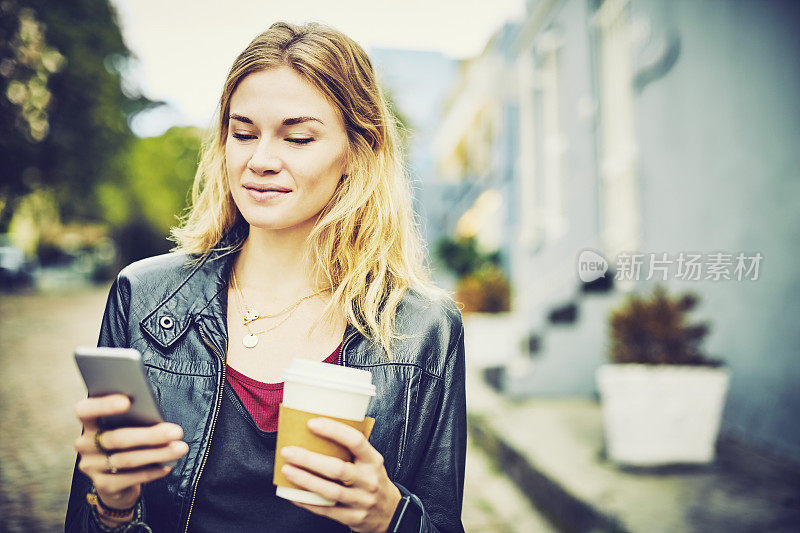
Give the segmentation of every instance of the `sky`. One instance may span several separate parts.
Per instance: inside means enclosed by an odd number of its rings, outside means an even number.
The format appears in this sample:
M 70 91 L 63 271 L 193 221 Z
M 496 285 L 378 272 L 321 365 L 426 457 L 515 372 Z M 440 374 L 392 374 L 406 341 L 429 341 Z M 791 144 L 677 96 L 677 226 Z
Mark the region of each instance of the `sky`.
M 452 58 L 468 58 L 479 54 L 492 34 L 506 21 L 520 18 L 524 11 L 525 0 L 285 0 L 238 0 L 228 3 L 214 0 L 110 0 L 118 12 L 125 42 L 137 60 L 126 81 L 152 99 L 167 101 L 171 106 L 138 118 L 131 126 L 139 136 L 158 135 L 173 125 L 192 125 L 204 128 L 209 126 L 228 70 L 238 53 L 257 35 L 278 20 L 300 23 L 314 20 L 333 26 L 352 38 L 368 51 L 374 48 L 391 48 L 438 51 Z

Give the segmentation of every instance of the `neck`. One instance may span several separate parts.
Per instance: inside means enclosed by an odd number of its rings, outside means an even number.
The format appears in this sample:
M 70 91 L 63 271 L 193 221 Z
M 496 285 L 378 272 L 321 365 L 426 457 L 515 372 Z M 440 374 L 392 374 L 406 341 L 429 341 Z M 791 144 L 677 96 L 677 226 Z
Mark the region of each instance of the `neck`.
M 275 301 L 285 301 L 298 298 L 322 288 L 324 284 L 316 283 L 311 279 L 303 264 L 303 257 L 305 250 L 305 240 L 311 229 L 302 227 L 279 230 L 269 230 L 251 226 L 249 234 L 236 258 L 234 266 L 239 284 L 250 293 L 257 293 Z

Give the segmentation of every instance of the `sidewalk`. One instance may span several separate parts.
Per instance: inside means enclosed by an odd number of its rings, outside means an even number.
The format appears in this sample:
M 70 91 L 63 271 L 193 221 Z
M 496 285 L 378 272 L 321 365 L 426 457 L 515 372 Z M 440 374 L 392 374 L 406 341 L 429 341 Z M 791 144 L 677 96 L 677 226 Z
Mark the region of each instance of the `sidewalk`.
M 713 465 L 698 467 L 687 466 L 656 469 L 620 469 L 604 459 L 600 407 L 595 401 L 580 399 L 533 399 L 513 402 L 490 389 L 476 371 L 468 371 L 466 386 L 470 436 L 523 491 L 537 508 L 552 521 L 558 530 L 572 532 L 723 532 L 727 533 L 800 532 L 800 477 L 797 472 L 746 450 L 725 450 Z
M 521 532 L 552 533 L 557 532 L 531 504 L 529 500 L 512 481 L 493 465 L 491 459 L 470 439 L 467 446 L 465 483 L 462 516 L 462 522 L 467 533 L 517 533 Z

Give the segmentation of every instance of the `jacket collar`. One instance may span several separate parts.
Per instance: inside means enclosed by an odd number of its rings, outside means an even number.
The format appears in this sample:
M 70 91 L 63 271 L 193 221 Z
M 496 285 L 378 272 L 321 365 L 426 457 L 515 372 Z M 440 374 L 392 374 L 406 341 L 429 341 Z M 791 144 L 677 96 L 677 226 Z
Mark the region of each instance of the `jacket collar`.
M 189 260 L 193 256 L 185 256 L 181 258 L 184 264 L 182 271 L 186 273 L 176 280 L 176 287 L 140 321 L 140 327 L 164 350 L 169 350 L 185 333 L 191 327 L 192 321 L 201 323 L 209 329 L 223 355 L 227 352 L 227 296 L 228 282 L 234 259 L 239 247 L 247 236 L 249 229 L 247 222 L 239 221 L 223 236 L 218 245 L 195 266 L 191 266 Z M 357 333 L 357 328 L 347 323 L 344 336 L 345 340 Z
M 189 255 L 181 256 L 181 276 L 174 281 L 175 288 L 148 313 L 140 323 L 141 328 L 163 349 L 167 350 L 190 328 L 192 321 L 201 316 L 214 319 L 214 329 L 227 338 L 227 328 L 224 320 L 227 304 L 225 297 L 231 268 L 239 246 L 247 235 L 249 226 L 240 220 L 226 233 L 215 248 L 192 267 L 192 260 L 198 257 Z

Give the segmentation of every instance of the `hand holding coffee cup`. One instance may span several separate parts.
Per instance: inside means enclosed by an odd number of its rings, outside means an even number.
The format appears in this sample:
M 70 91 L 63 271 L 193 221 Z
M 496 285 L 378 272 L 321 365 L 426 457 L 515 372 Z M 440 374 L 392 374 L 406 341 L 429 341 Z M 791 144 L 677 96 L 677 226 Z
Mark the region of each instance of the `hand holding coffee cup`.
M 337 442 L 346 447 L 355 456 L 352 463 L 292 446 L 285 447 L 282 454 L 288 463 L 284 466 L 284 473 L 294 484 L 334 502 L 336 506 L 322 506 L 293 501 L 294 504 L 316 514 L 330 518 L 346 525 L 355 532 L 382 532 L 387 530 L 401 497 L 399 490 L 388 477 L 381 454 L 369 443 L 363 433 L 342 423 L 326 418 L 313 418 L 308 423 L 309 428 L 318 436 Z
M 371 374 L 367 371 L 296 359 L 285 373 L 284 396 L 279 419 L 275 480 L 278 495 L 313 513 L 341 522 L 355 531 L 385 531 L 401 497 L 399 490 L 390 480 L 383 465 L 383 456 L 367 441 L 372 420 L 364 417 L 369 401 L 375 394 L 375 387 L 371 383 Z

